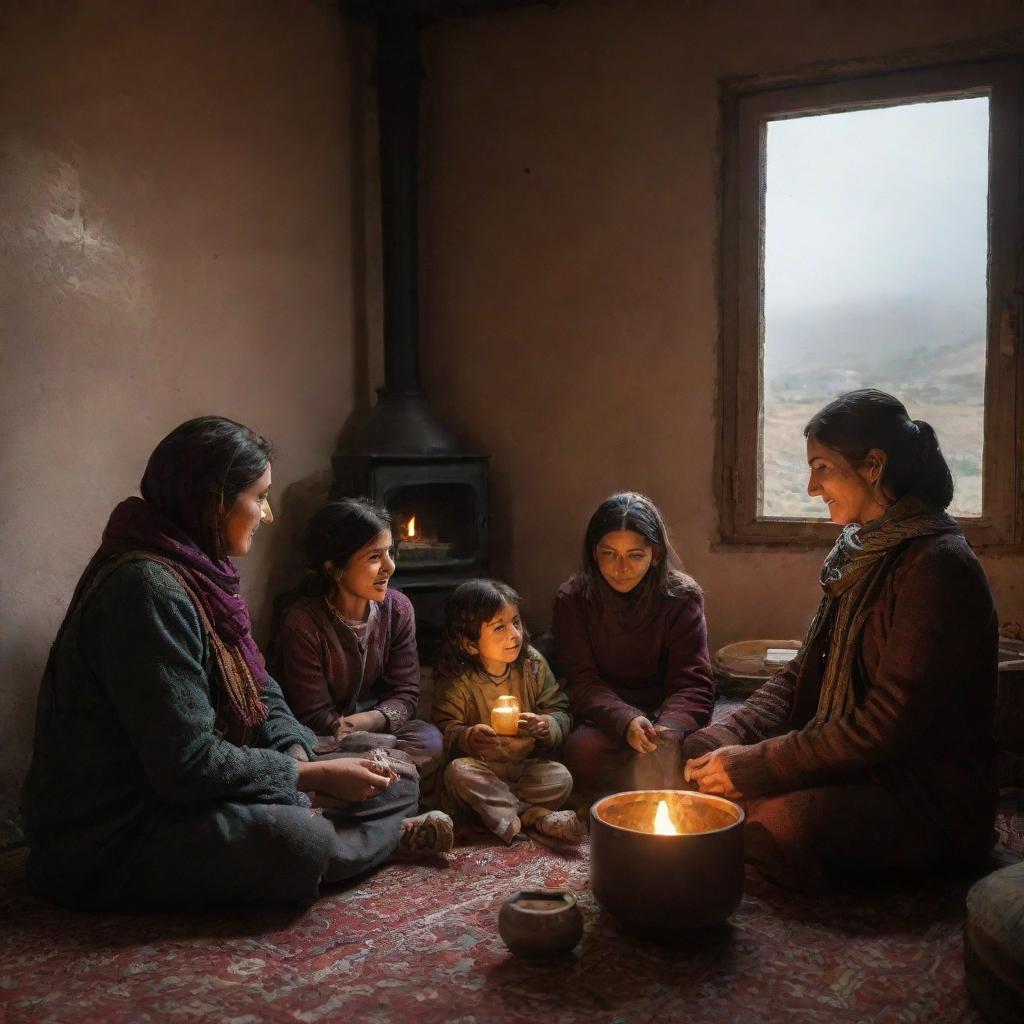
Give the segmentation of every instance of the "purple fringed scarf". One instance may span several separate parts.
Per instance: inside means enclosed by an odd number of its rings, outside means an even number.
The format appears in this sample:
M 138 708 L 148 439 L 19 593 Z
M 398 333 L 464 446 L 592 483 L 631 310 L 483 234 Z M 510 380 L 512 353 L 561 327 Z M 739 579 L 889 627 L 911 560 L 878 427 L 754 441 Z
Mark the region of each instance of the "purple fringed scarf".
M 203 612 L 219 639 L 227 648 L 234 648 L 260 691 L 266 683 L 268 676 L 263 657 L 253 639 L 248 609 L 239 591 L 239 576 L 228 558 L 216 562 L 192 540 L 189 535 L 149 500 L 133 497 L 125 500 L 115 507 L 104 531 L 101 545 L 90 563 L 90 570 L 109 558 L 134 550 L 150 552 L 172 563 L 174 569 L 188 585 L 188 591 L 201 602 Z M 239 726 L 255 727 L 268 719 L 268 711 L 258 693 L 248 707 L 238 700 L 227 680 L 223 680 L 231 710 Z M 151 462 L 142 483 L 143 494 L 152 493 L 151 476 L 154 468 Z M 176 518 L 188 520 L 189 504 L 182 504 Z M 196 533 L 201 533 L 200 523 L 195 522 Z

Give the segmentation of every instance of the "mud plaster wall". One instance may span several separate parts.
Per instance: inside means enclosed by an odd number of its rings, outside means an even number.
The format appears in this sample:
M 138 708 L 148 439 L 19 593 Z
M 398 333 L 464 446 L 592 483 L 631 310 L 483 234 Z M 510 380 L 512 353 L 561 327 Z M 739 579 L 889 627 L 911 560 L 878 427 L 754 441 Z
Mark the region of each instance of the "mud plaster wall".
M 0 475 L 2 538 L 2 636 L 0 640 L 0 804 L 10 801 L 28 762 L 36 688 L 45 655 L 77 578 L 115 502 L 135 491 L 150 450 L 167 431 L 191 416 L 216 412 L 255 426 L 278 444 L 272 498 L 280 523 L 258 536 L 253 554 L 239 563 L 258 625 L 265 627 L 267 596 L 291 570 L 289 528 L 322 485 L 337 435 L 357 402 L 366 400 L 365 340 L 353 296 L 363 273 L 352 252 L 361 237 L 352 209 L 362 209 L 352 110 L 362 110 L 367 38 L 344 22 L 333 2 L 252 3 L 247 0 L 32 2 L 5 3 L 0 24 L 0 320 L 3 330 Z
M 823 551 L 796 553 L 715 549 L 717 516 L 713 488 L 719 318 L 716 295 L 719 80 L 725 76 L 783 73 L 819 62 L 876 57 L 1007 32 L 1024 46 L 1024 6 L 1017 2 L 718 0 L 714 2 L 567 0 L 553 9 L 537 7 L 431 28 L 425 38 L 422 253 L 423 339 L 428 390 L 441 410 L 470 441 L 492 454 L 494 571 L 515 583 L 527 597 L 529 625 L 536 630 L 548 623 L 553 593 L 578 562 L 582 530 L 596 503 L 616 489 L 631 487 L 651 493 L 663 509 L 685 563 L 705 588 L 712 648 L 740 638 L 801 637 L 818 598 L 816 579 Z M 1024 617 L 1024 559 L 983 557 L 1003 619 Z

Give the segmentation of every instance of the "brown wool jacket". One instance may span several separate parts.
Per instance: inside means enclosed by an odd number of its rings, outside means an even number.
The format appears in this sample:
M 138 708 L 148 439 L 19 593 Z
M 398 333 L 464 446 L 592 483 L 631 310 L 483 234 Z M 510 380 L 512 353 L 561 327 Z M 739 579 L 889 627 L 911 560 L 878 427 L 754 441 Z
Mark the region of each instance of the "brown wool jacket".
M 949 831 L 977 837 L 980 844 L 991 831 L 995 807 L 992 730 L 997 670 L 997 619 L 989 586 L 979 562 L 961 534 L 946 534 L 915 539 L 905 545 L 866 623 L 860 650 L 864 688 L 853 711 L 818 726 L 814 721 L 820 687 L 820 673 L 809 673 L 799 686 L 799 658 L 777 673 L 726 719 L 689 736 L 682 750 L 687 759 L 726 745 L 727 772 L 743 797 L 755 797 L 847 781 L 874 781 Z
M 420 686 L 420 670 L 415 635 L 415 615 L 408 597 L 390 589 L 382 604 L 370 603 L 370 624 L 364 646 L 358 642 L 353 632 L 332 614 L 323 597 L 299 599 L 289 607 L 282 620 L 275 647 L 275 670 L 284 694 L 297 719 L 319 735 L 330 735 L 339 719 L 358 710 L 389 707 L 395 729 L 415 716 Z

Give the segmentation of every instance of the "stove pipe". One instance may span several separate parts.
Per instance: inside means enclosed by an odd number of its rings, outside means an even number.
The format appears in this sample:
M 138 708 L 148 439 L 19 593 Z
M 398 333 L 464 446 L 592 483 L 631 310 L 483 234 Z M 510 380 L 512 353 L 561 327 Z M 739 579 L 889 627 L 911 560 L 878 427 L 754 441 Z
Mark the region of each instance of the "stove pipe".
M 353 437 L 342 445 L 343 452 L 370 455 L 448 456 L 467 453 L 453 433 L 430 410 L 421 386 L 418 346 L 418 184 L 419 96 L 422 71 L 418 42 L 419 24 L 415 14 L 401 13 L 380 16 L 377 21 L 377 80 L 379 115 L 383 276 L 383 319 L 385 384 L 378 392 L 378 402 Z

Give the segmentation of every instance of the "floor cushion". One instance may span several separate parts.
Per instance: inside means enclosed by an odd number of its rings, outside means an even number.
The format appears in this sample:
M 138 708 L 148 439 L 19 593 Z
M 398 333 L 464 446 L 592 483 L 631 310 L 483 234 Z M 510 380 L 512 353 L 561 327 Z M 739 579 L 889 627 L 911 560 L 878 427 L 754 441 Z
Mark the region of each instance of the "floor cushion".
M 1020 1024 L 1024 1019 L 1024 861 L 995 871 L 972 886 L 968 893 L 964 948 L 966 981 L 969 992 L 987 1018 L 996 1024 Z

